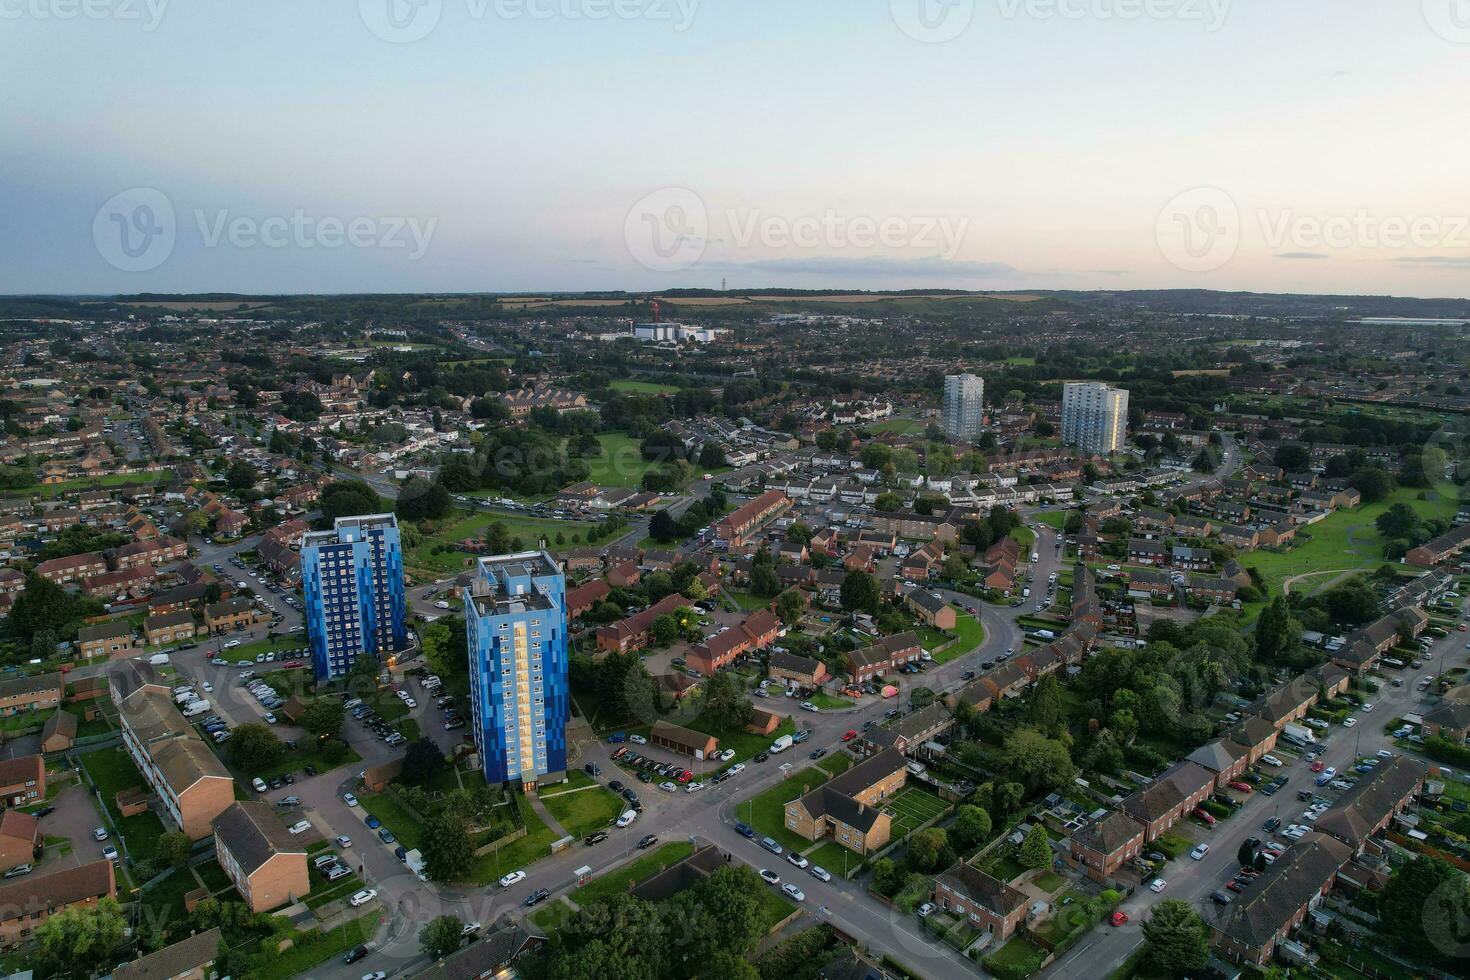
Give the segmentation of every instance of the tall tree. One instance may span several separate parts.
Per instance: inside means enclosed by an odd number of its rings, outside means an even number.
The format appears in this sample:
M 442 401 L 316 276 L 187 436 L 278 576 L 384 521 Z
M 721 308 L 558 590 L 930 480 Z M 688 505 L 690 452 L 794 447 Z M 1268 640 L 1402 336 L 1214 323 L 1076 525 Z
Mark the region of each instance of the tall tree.
M 1386 932 L 1403 951 L 1438 960 L 1464 955 L 1464 923 L 1470 920 L 1470 879 L 1443 860 L 1435 857 L 1418 856 L 1396 868 L 1380 895 L 1379 910 Z
M 466 822 L 456 815 L 441 813 L 430 817 L 425 823 L 420 845 L 428 874 L 432 879 L 443 882 L 462 880 L 469 872 L 474 860 L 474 846 Z
M 115 949 L 122 940 L 127 922 L 117 902 L 111 898 L 103 898 L 94 906 L 72 905 L 47 918 L 35 928 L 36 959 L 53 975 L 87 976 L 100 967 L 117 962 Z
M 1034 826 L 1024 839 L 1018 851 L 1017 859 L 1024 867 L 1036 869 L 1048 867 L 1052 860 L 1052 854 L 1046 829 L 1039 824 Z
M 432 960 L 437 960 L 459 949 L 463 941 L 463 921 L 455 915 L 445 914 L 434 917 L 419 931 L 419 942 L 421 950 Z
M 714 728 L 721 731 L 742 730 L 751 720 L 754 714 L 754 708 L 732 673 L 725 671 L 718 671 L 703 681 L 701 700 L 702 712 Z
M 841 604 L 843 609 L 850 612 L 864 612 L 875 614 L 879 611 L 880 591 L 877 581 L 872 575 L 862 571 L 855 570 L 847 573 L 840 587 Z
M 1166 899 L 1154 905 L 1142 926 L 1150 960 L 1155 967 L 1177 978 L 1202 969 L 1208 960 L 1208 930 L 1204 921 L 1190 904 L 1178 899 Z

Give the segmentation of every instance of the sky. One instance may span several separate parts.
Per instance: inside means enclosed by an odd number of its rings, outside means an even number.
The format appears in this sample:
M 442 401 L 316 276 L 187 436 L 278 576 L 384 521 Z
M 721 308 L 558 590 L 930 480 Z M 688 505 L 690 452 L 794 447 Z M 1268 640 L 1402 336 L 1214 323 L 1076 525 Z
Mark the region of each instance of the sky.
M 296 0 L 0 0 L 0 293 L 557 291 L 688 288 L 1213 289 L 1470 297 L 1470 0 Z

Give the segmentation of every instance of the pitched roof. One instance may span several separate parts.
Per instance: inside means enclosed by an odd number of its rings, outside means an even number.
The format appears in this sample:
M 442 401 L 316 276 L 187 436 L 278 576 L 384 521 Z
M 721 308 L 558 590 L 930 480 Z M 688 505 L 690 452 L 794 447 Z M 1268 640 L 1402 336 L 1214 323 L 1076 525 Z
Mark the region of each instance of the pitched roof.
M 152 752 L 153 760 L 164 779 L 177 795 L 183 792 L 203 779 L 212 777 L 232 780 L 230 773 L 208 745 L 196 737 L 185 737 L 172 740 Z
M 1133 793 L 1123 801 L 1123 807 L 1128 813 L 1145 822 L 1149 823 L 1168 813 L 1200 790 L 1213 784 L 1213 775 L 1195 762 L 1182 761 L 1169 768 L 1152 784 Z
M 1026 895 L 1018 890 L 966 863 L 958 862 L 936 877 L 936 884 L 942 884 L 965 897 L 972 903 L 996 913 L 1006 915 L 1021 907 L 1027 900 Z
M 33 780 L 38 782 L 44 777 L 44 763 L 41 755 L 30 755 L 0 760 L 0 786 L 18 785 Z
M 220 929 L 216 927 L 192 936 L 155 952 L 118 966 L 112 973 L 113 980 L 166 980 L 215 962 L 222 936 Z
M 52 689 L 59 690 L 62 686 L 62 674 L 55 672 L 0 680 L 0 698 L 10 698 L 37 693 Z
M 1199 747 L 1187 756 L 1186 760 L 1197 764 L 1212 772 L 1219 773 L 1227 770 L 1250 750 L 1227 739 L 1217 739 Z
M 1286 926 L 1287 922 L 1321 891 L 1351 856 L 1351 849 L 1341 842 L 1320 833 L 1310 833 L 1300 841 L 1290 846 L 1254 883 L 1250 884 L 1231 907 L 1219 928 L 1222 933 L 1248 949 L 1261 949 Z
M 290 834 L 270 805 L 260 801 L 238 801 L 214 818 L 212 823 L 217 840 L 227 849 L 247 875 L 252 874 L 278 853 L 306 855 L 298 837 Z
M 7 922 L 86 900 L 110 896 L 116 892 L 112 861 L 104 859 L 46 874 L 25 876 L 8 883 L 0 884 L 0 915 Z
M 1336 804 L 1324 813 L 1315 824 L 1317 830 L 1343 841 L 1355 848 L 1365 840 L 1388 815 L 1393 812 L 1424 778 L 1425 770 L 1416 762 L 1404 756 L 1398 756 L 1375 769 L 1339 798 Z
M 9 838 L 31 843 L 37 840 L 39 823 L 34 815 L 11 808 L 4 811 L 0 818 L 0 838 Z
M 865 832 L 870 829 L 881 812 L 880 808 L 859 803 L 854 797 L 907 766 L 904 755 L 889 747 L 857 764 L 801 797 L 800 802 L 812 817 L 829 815 Z
M 1125 846 L 1140 836 L 1146 828 L 1135 819 L 1122 811 L 1114 811 L 1099 821 L 1090 824 L 1072 835 L 1073 841 L 1084 847 L 1102 854 L 1110 854 Z

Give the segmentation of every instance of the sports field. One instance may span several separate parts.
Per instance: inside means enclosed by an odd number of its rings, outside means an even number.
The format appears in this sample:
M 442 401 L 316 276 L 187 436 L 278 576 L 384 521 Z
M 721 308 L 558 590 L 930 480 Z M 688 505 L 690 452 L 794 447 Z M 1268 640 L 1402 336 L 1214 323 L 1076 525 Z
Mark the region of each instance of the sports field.
M 941 814 L 949 806 L 940 797 L 918 786 L 911 785 L 906 787 L 893 797 L 884 802 L 884 808 L 892 813 L 892 837 L 897 838 L 906 836 L 923 823 Z

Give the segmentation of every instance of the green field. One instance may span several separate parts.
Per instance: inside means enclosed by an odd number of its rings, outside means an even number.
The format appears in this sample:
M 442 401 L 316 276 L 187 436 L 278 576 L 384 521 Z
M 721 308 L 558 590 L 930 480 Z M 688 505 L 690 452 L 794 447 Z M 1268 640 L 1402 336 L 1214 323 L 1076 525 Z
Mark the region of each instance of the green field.
M 839 877 L 844 874 L 844 869 L 855 869 L 864 859 L 862 855 L 845 847 L 835 840 L 829 839 L 820 845 L 806 851 L 804 855 L 814 864 Z
M 127 474 L 113 474 L 96 477 L 77 478 L 51 484 L 36 484 L 7 491 L 7 495 L 24 497 L 35 496 L 53 497 L 69 492 L 130 486 L 151 485 L 160 482 L 167 482 L 173 478 L 173 471 L 166 469 L 154 472 Z
M 533 548 L 542 537 L 554 548 L 556 535 L 561 534 L 569 546 L 580 543 L 593 525 L 584 522 L 528 517 L 506 513 L 461 513 L 465 515 L 443 526 L 438 533 L 424 538 L 405 554 L 405 567 L 440 574 L 461 571 L 474 556 L 470 553 L 458 550 L 435 552 L 436 546 L 451 545 L 468 538 L 479 538 L 493 522 L 503 524 L 511 538 L 519 538 L 523 548 Z
M 907 786 L 897 794 L 884 802 L 885 809 L 892 811 L 892 835 L 894 839 L 906 836 L 920 825 L 944 812 L 950 806 L 936 795 L 917 786 Z
M 158 840 L 165 829 L 159 817 L 150 810 L 125 818 L 121 816 L 114 799 L 118 792 L 130 789 L 148 790 L 147 785 L 123 747 L 116 746 L 81 755 L 80 761 L 93 781 L 114 825 L 126 840 L 128 856 L 134 861 L 152 857 L 156 851 Z
M 1005 360 L 1004 363 L 1013 366 L 1035 366 L 1037 360 L 1033 357 L 1023 356 L 1013 356 Z
M 906 434 L 922 433 L 926 428 L 926 424 L 920 420 L 904 418 L 890 418 L 866 427 L 872 432 Z
M 551 795 L 543 794 L 539 797 L 552 815 L 568 833 L 580 837 L 586 836 L 596 830 L 605 829 L 622 812 L 623 802 L 620 797 L 602 788 L 573 789 Z
M 930 650 L 934 660 L 941 665 L 948 663 L 975 650 L 984 642 L 985 634 L 983 626 L 976 617 L 967 613 L 959 613 L 956 618 L 955 639 L 949 642 L 939 651 Z
M 635 488 L 641 486 L 644 474 L 658 464 L 644 459 L 641 454 L 639 441 L 623 433 L 605 433 L 597 437 L 603 448 L 602 456 L 588 460 L 590 472 L 588 480 L 596 485 Z
M 496 880 L 509 871 L 521 869 L 549 855 L 551 843 L 557 839 L 557 835 L 543 823 L 522 794 L 512 793 L 512 798 L 527 829 L 527 835 L 499 849 L 476 859 L 469 878 L 477 884 L 484 885 Z
M 678 386 L 650 382 L 631 380 L 616 380 L 608 386 L 615 391 L 638 394 L 666 395 L 675 393 L 679 391 Z
M 1036 521 L 1046 524 L 1059 531 L 1063 529 L 1068 514 L 1064 511 L 1049 512 L 1037 513 L 1031 516 Z
M 1429 492 L 1434 500 L 1417 500 L 1418 489 L 1402 488 L 1381 502 L 1338 512 L 1297 532 L 1299 540 L 1310 534 L 1310 539 L 1285 552 L 1256 551 L 1241 556 L 1242 565 L 1259 570 L 1270 595 L 1278 595 L 1287 579 L 1301 575 L 1370 569 L 1385 563 L 1382 538 L 1373 522 L 1395 503 L 1407 503 L 1423 518 L 1453 519 L 1458 507 L 1458 498 L 1452 486 Z M 1324 574 L 1318 583 L 1306 582 L 1300 587 L 1310 590 L 1316 584 L 1326 585 L 1335 576 Z
M 702 715 L 687 723 L 691 729 L 714 735 L 719 739 L 720 750 L 733 749 L 736 755 L 723 766 L 745 761 L 769 746 L 778 736 L 795 733 L 796 727 L 793 719 L 789 716 L 783 720 L 774 733 L 770 735 L 758 735 L 743 730 L 733 731 L 715 729 Z M 770 706 L 770 710 L 775 711 L 781 706 L 777 704 Z

